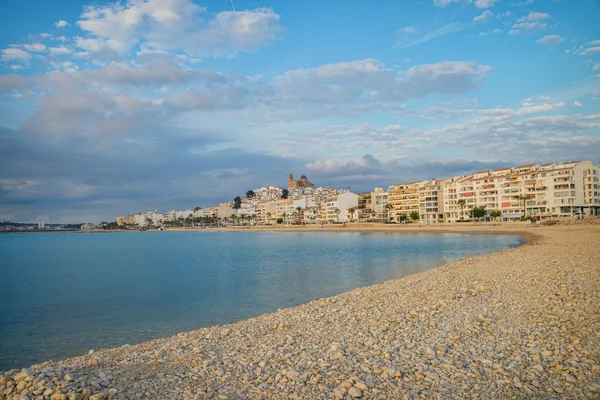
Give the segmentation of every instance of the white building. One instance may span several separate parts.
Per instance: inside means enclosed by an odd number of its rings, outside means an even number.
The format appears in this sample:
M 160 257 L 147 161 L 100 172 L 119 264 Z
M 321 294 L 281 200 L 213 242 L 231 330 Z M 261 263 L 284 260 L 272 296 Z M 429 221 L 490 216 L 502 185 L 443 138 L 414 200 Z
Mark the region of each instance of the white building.
M 329 222 L 333 222 L 344 223 L 349 221 L 350 217 L 348 211 L 351 208 L 358 208 L 358 194 L 347 192 L 329 198 L 321 202 L 320 219 Z

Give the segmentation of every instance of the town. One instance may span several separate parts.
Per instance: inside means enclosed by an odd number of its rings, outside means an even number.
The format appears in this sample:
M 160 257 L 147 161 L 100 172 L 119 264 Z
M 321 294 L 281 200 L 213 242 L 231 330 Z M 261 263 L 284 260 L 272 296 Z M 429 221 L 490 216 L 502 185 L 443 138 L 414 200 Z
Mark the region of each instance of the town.
M 169 211 L 163 214 L 155 210 L 149 212 L 117 217 L 115 225 L 121 228 L 146 229 L 172 227 L 221 227 L 271 225 L 292 225 L 367 222 L 436 224 L 443 223 L 455 223 L 478 220 L 510 221 L 515 220 L 539 220 L 547 218 L 580 217 L 600 214 L 600 167 L 587 160 L 582 161 L 524 165 L 477 172 L 445 179 L 434 179 L 390 185 L 386 192 L 382 187 L 374 188 L 373 192 L 353 193 L 349 190 L 318 187 L 303 175 L 298 181 L 289 173 L 287 188 L 268 186 L 246 191 L 244 199 L 239 196 L 232 200 L 212 207 Z

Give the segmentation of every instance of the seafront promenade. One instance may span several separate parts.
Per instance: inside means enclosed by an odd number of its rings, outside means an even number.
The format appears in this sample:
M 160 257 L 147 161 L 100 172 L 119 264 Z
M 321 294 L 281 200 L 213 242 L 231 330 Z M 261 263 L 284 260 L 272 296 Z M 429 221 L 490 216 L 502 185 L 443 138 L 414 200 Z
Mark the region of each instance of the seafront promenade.
M 421 273 L 352 291 L 229 325 L 201 329 L 137 345 L 93 351 L 83 356 L 0 373 L 0 399 L 206 399 L 313 399 L 494 398 L 600 398 L 600 225 L 534 226 L 517 225 L 481 225 L 409 228 L 426 232 L 454 231 L 465 232 L 521 233 L 527 240 L 526 244 L 517 248 L 463 260 Z M 406 230 L 398 227 L 377 228 L 353 228 L 353 230 Z

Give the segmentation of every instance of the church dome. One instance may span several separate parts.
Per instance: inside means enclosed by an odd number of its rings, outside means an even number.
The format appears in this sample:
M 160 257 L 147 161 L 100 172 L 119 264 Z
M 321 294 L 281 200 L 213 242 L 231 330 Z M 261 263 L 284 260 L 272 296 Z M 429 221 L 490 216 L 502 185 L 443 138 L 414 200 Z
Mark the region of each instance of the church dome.
M 304 175 L 302 175 L 300 179 L 301 180 L 305 181 L 306 179 L 307 181 L 307 177 Z

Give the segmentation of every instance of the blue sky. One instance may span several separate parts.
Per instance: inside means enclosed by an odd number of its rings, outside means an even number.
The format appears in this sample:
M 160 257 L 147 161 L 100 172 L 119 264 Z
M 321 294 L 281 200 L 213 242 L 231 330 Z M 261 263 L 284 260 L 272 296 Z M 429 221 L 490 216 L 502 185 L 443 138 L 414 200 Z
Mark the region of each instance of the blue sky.
M 284 185 L 287 173 L 306 174 L 316 184 L 360 191 L 416 179 L 438 178 L 520 163 L 600 158 L 600 4 L 592 0 L 431 0 L 398 2 L 324 1 L 241 1 L 139 0 L 122 2 L 42 1 L 5 1 L 0 16 L 0 219 L 61 222 L 113 220 L 116 215 L 155 209 L 207 207 L 266 184 Z

